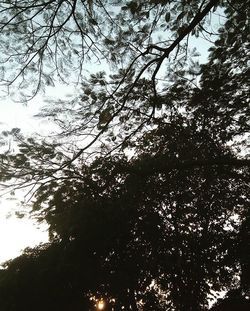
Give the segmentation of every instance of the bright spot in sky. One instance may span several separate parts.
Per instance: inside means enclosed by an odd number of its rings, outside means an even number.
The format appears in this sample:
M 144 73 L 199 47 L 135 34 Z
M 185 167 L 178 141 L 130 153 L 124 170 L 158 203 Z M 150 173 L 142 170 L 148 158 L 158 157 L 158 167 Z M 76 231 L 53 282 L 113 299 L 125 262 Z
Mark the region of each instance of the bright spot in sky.
M 7 200 L 1 199 L 0 204 L 0 264 L 12 258 L 19 256 L 26 247 L 33 247 L 43 242 L 47 242 L 48 240 L 47 226 L 44 224 L 38 226 L 34 221 L 26 216 L 22 218 L 15 217 L 15 212 L 18 211 L 18 200 Z
M 0 220 L 0 264 L 7 260 L 16 257 L 21 254 L 22 250 L 29 246 L 29 247 L 33 247 L 41 242 L 46 242 L 48 239 L 48 235 L 46 231 L 46 227 L 41 228 L 39 229 L 34 223 L 31 219 L 23 219 L 25 218 L 19 219 L 14 217 L 6 218 L 1 215 Z

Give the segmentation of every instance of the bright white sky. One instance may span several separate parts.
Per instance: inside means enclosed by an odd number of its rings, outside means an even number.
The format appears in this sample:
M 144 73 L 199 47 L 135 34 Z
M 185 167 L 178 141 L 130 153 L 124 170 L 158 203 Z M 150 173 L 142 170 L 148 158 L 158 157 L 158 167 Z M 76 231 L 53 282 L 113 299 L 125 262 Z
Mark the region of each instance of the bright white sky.
M 4 198 L 0 198 L 0 264 L 4 261 L 14 257 L 18 256 L 23 249 L 28 246 L 34 246 L 40 242 L 47 240 L 47 234 L 44 228 L 39 230 L 31 219 L 19 219 L 13 215 L 17 207 L 18 201 L 11 201 Z M 25 107 L 20 104 L 8 103 L 0 102 L 0 129 L 9 129 L 13 127 L 24 127 L 28 130 L 34 131 L 36 125 L 31 121 L 32 109 Z
M 15 216 L 15 211 L 18 207 L 18 200 L 15 201 L 7 200 L 7 196 L 0 198 L 0 264 L 4 261 L 8 260 L 17 256 L 20 254 L 22 250 L 28 246 L 34 246 L 42 241 L 47 241 L 48 237 L 45 226 L 39 230 L 31 219 L 25 218 L 20 219 Z M 11 101 L 2 101 L 0 103 L 0 130 L 7 130 L 15 127 L 23 129 L 26 131 L 34 132 L 37 128 L 37 120 L 36 122 L 32 120 L 32 115 L 38 111 L 39 104 L 32 103 L 32 105 L 26 106 L 19 103 L 14 103 Z
M 28 246 L 34 246 L 38 244 L 42 241 L 48 241 L 48 235 L 46 230 L 46 226 L 44 225 L 39 228 L 32 220 L 27 218 L 19 219 L 12 214 L 12 210 L 13 202 L 9 201 L 0 202 L 0 264 L 5 261 L 12 258 L 16 257 L 20 254 L 22 250 Z
M 15 216 L 15 211 L 18 211 L 19 200 L 8 200 L 7 197 L 0 197 L 0 264 L 5 261 L 15 257 L 21 254 L 22 250 L 29 246 L 32 247 L 39 244 L 39 243 L 48 241 L 48 234 L 46 230 L 47 229 L 46 225 L 38 226 L 33 220 L 26 217 L 21 219 Z M 47 129 L 47 124 L 31 117 L 38 112 L 42 104 L 42 96 L 37 96 L 33 101 L 26 106 L 20 103 L 15 103 L 10 100 L 0 101 L 0 131 L 7 130 L 14 128 L 20 128 L 24 133 L 31 132 L 35 132 L 39 131 L 40 134 Z M 51 88 L 47 90 L 47 95 L 56 97 L 63 96 L 73 91 L 72 88 L 67 87 L 63 87 Z

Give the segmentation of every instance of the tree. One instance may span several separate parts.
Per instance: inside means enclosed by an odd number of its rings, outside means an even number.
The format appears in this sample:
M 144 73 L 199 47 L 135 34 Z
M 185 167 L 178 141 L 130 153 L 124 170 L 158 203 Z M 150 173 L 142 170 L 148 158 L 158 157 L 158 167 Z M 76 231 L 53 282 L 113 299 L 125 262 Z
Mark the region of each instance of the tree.
M 83 83 L 85 96 L 79 96 L 83 102 L 77 102 L 74 106 L 73 111 L 79 110 L 84 123 L 70 130 L 74 131 L 78 129 L 93 137 L 90 146 L 98 142 L 107 129 L 121 122 L 126 123 L 125 132 L 122 139 L 116 139 L 116 146 L 127 140 L 143 127 L 151 119 L 156 115 L 156 110 L 162 106 L 162 78 L 169 82 L 171 71 L 185 70 L 192 54 L 188 51 L 189 41 L 192 36 L 205 36 L 209 34 L 213 37 L 213 22 L 209 22 L 210 17 L 221 12 L 224 8 L 228 10 L 228 17 L 232 16 L 234 12 L 247 10 L 247 2 L 238 1 L 232 6 L 231 2 L 215 0 L 205 1 L 188 1 L 184 0 L 174 1 L 122 1 L 118 3 L 111 1 L 46 1 L 3 1 L 2 6 L 2 20 L 1 24 L 2 46 L 5 51 L 2 70 L 3 74 L 2 81 L 9 85 L 18 84 L 22 93 L 31 91 L 31 97 L 35 96 L 39 90 L 45 84 L 51 85 L 55 81 L 53 74 L 62 80 L 68 80 L 71 73 L 76 71 L 77 75 L 74 81 L 79 80 Z M 90 85 L 86 86 L 83 73 L 85 58 L 88 62 L 93 58 L 101 63 L 114 65 L 115 74 L 109 78 L 104 79 L 103 74 L 94 74 L 90 79 Z M 159 72 L 165 70 L 163 66 L 167 58 L 171 63 L 167 77 Z M 48 114 L 56 119 L 62 109 L 57 108 Z M 129 124 L 134 124 L 133 119 L 141 119 L 141 123 L 129 130 Z M 138 96 L 137 92 L 144 84 L 144 92 Z M 198 67 L 193 72 L 185 78 L 190 78 L 197 73 Z M 11 45 L 6 44 L 6 36 L 10 38 Z M 69 130 L 68 126 L 64 124 L 64 130 Z M 94 83 L 96 92 L 91 91 Z M 85 146 L 88 150 L 89 141 Z M 116 130 L 113 136 L 117 137 Z M 10 69 L 11 65 L 15 70 Z
M 61 279 L 60 284 L 66 288 L 71 287 L 72 301 L 77 301 L 85 303 L 84 297 L 93 297 L 98 294 L 110 300 L 115 299 L 114 308 L 119 309 L 123 306 L 127 310 L 189 310 L 204 310 L 207 306 L 207 296 L 212 290 L 231 289 L 242 286 L 237 278 L 241 271 L 241 260 L 235 252 L 238 242 L 239 231 L 249 204 L 248 194 L 249 169 L 232 165 L 236 159 L 229 148 L 212 139 L 209 131 L 204 131 L 194 121 L 178 116 L 171 123 L 163 125 L 145 134 L 142 140 L 137 143 L 135 156 L 130 160 L 123 156 L 104 158 L 98 158 L 91 164 L 82 166 L 82 178 L 74 179 L 70 178 L 47 184 L 41 187 L 36 194 L 34 209 L 42 219 L 46 219 L 50 227 L 51 241 L 57 245 L 58 252 L 52 257 L 48 251 L 52 246 L 37 253 L 38 262 L 36 268 L 43 271 L 43 264 L 39 261 L 45 256 L 52 260 L 52 269 L 45 261 L 45 268 L 49 270 L 48 274 L 40 276 L 39 283 L 43 286 L 46 275 L 54 280 Z M 25 263 L 14 262 L 8 264 L 6 275 L 10 274 L 12 265 L 16 266 L 17 275 L 24 282 L 24 276 L 28 276 Z M 57 306 L 65 300 L 64 291 L 60 287 L 53 300 Z M 36 288 L 32 280 L 28 277 L 32 288 Z M 178 168 L 179 163 L 189 164 Z M 199 165 L 192 160 L 200 159 Z M 34 256 L 32 250 L 30 254 L 31 260 Z M 22 289 L 30 286 L 24 283 Z M 33 263 L 28 260 L 28 268 Z M 2 286 L 6 289 L 6 284 L 2 281 Z M 24 295 L 24 304 L 28 298 Z M 54 269 L 59 275 L 54 276 Z
M 123 1 L 119 2 L 109 1 L 79 1 L 75 0 L 71 2 L 63 0 L 58 2 L 41 0 L 37 1 L 20 1 L 2 1 L 1 6 L 1 28 L 2 46 L 7 54 L 3 59 L 3 72 L 8 77 L 2 79 L 10 84 L 19 79 L 21 85 L 37 70 L 38 75 L 34 85 L 36 93 L 44 79 L 47 84 L 54 84 L 51 75 L 55 72 L 63 81 L 74 65 L 79 77 L 82 72 L 84 61 L 93 57 L 99 61 L 105 60 L 122 66 L 123 62 L 119 56 L 126 53 L 126 59 L 124 63 L 130 69 L 136 65 L 138 59 L 144 58 L 143 72 L 151 65 L 156 64 L 154 76 L 155 76 L 162 62 L 168 55 L 189 33 L 196 34 L 206 26 L 204 20 L 209 12 L 220 4 L 218 0 L 202 1 L 138 1 Z M 169 29 L 173 35 L 170 42 L 170 37 L 160 41 L 155 38 L 161 27 L 165 31 Z M 13 72 L 5 72 L 5 64 L 8 69 L 10 59 L 20 70 Z M 11 39 L 14 44 L 6 44 L 6 37 Z
M 237 290 L 232 290 L 227 294 L 226 298 L 222 299 L 221 298 L 217 304 L 210 310 L 215 311 L 221 311 L 225 310 L 234 311 L 239 310 L 243 311 L 247 311 L 248 310 L 250 305 L 249 300 L 242 297 L 240 292 Z
M 175 115 L 179 113 L 184 118 L 183 123 L 188 118 L 192 119 L 201 130 L 201 136 L 208 131 L 216 143 L 226 145 L 230 143 L 237 156 L 233 159 L 216 159 L 212 161 L 226 165 L 244 166 L 249 164 L 247 153 L 248 148 L 247 137 L 249 130 L 249 102 L 247 95 L 249 70 L 246 66 L 249 60 L 246 36 L 248 7 L 241 3 L 243 10 L 237 10 L 229 6 L 225 12 L 229 16 L 224 28 L 220 28 L 220 35 L 211 51 L 208 63 L 200 67 L 200 80 L 199 85 L 192 86 L 191 82 L 185 77 L 186 72 L 182 67 L 168 73 L 172 81 L 164 91 L 162 95 L 153 100 L 150 94 L 151 90 L 150 86 L 151 81 L 145 78 L 139 80 L 130 92 L 128 102 L 132 107 L 124 108 L 119 117 L 114 118 L 112 122 L 107 120 L 127 95 L 127 91 L 134 78 L 126 75 L 126 84 L 111 100 L 106 86 L 107 82 L 103 73 L 93 75 L 78 100 L 72 102 L 62 101 L 56 102 L 54 108 L 51 102 L 41 113 L 40 117 L 51 117 L 60 128 L 58 135 L 53 136 L 53 140 L 39 137 L 36 141 L 33 137 L 27 139 L 21 135 L 20 130 L 16 129 L 2 134 L 2 145 L 11 135 L 19 146 L 15 155 L 8 150 L 2 155 L 1 172 L 2 180 L 7 181 L 14 176 L 15 180 L 11 179 L 11 184 L 14 188 L 27 187 L 36 187 L 58 179 L 81 178 L 82 174 L 79 170 L 79 166 L 85 161 L 90 161 L 96 156 L 114 154 L 121 151 L 131 149 L 146 131 L 153 127 L 175 122 Z M 188 163 L 176 162 L 177 167 L 202 165 L 208 159 L 196 157 Z M 124 72 L 120 71 L 120 75 L 112 75 L 115 85 L 121 80 Z M 157 113 L 154 117 L 149 115 L 152 108 L 152 100 L 158 108 Z M 240 58 L 240 69 L 237 62 Z M 239 156 L 243 151 L 245 156 Z M 234 25 L 241 25 L 240 29 Z
M 125 80 L 120 84 L 126 71 L 121 70 L 119 74 L 110 76 L 110 84 L 105 77 L 104 73 L 93 74 L 88 82 L 84 84 L 82 92 L 75 101 L 59 101 L 54 104 L 50 102 L 43 110 L 39 116 L 52 119 L 59 127 L 58 133 L 52 139 L 40 138 L 34 141 L 34 137 L 27 139 L 23 137 L 18 129 L 14 129 L 10 132 L 4 132 L 2 136 L 2 145 L 12 135 L 19 146 L 16 155 L 12 156 L 10 152 L 2 155 L 2 179 L 7 179 L 14 175 L 17 179 L 16 188 L 22 185 L 33 186 L 59 178 L 79 178 L 78 164 L 86 160 L 89 161 L 96 156 L 114 154 L 132 145 L 152 126 L 158 126 L 172 121 L 171 117 L 180 111 L 182 116 L 195 119 L 196 123 L 205 131 L 209 131 L 213 138 L 219 138 L 219 143 L 226 144 L 231 143 L 236 153 L 244 151 L 247 155 L 247 137 L 249 130 L 249 102 L 247 95 L 249 70 L 246 65 L 249 61 L 248 44 L 246 35 L 248 7 L 246 2 L 239 1 L 233 7 L 229 5 L 224 9 L 228 19 L 223 27 L 219 29 L 219 37 L 211 51 L 208 63 L 200 67 L 191 62 L 192 68 L 186 68 L 181 65 L 169 68 L 168 77 L 169 82 L 166 88 L 162 88 L 162 93 L 152 97 L 151 80 L 146 77 L 140 79 L 134 85 L 132 73 L 126 75 Z M 232 161 L 231 165 L 247 165 L 248 159 L 244 158 Z M 200 77 L 200 82 L 196 85 L 190 79 L 190 69 L 193 73 L 195 78 Z M 116 116 L 116 112 L 126 100 L 127 103 Z M 111 98 L 108 85 L 114 85 Z M 119 90 L 114 94 L 118 84 Z M 155 115 L 151 114 L 153 108 Z M 47 155 L 41 158 L 41 154 Z M 195 159 L 198 165 L 199 159 Z
M 9 269 L 5 270 L 1 270 L 0 282 L 1 292 L 0 296 L 1 308 L 4 310 L 23 310 L 28 309 L 45 310 L 43 309 L 53 310 L 57 309 L 66 310 L 72 309 L 76 310 L 89 309 L 91 303 L 88 297 L 84 297 L 83 292 L 80 292 L 75 283 L 73 278 L 81 271 L 76 271 L 72 265 L 65 260 L 65 251 L 62 244 L 54 243 L 55 244 L 41 245 L 34 249 L 26 249 L 24 254 L 7 263 Z M 95 275 L 91 275 L 91 271 L 84 267 L 85 262 L 82 262 L 82 270 L 85 269 L 85 275 L 82 282 L 92 280 Z M 82 277 L 84 273 L 80 273 Z
M 36 284 L 50 283 L 49 295 L 45 289 L 44 308 L 49 308 L 48 301 L 53 300 L 56 306 L 68 307 L 64 301 L 76 301 L 75 309 L 81 308 L 83 303 L 88 308 L 89 298 L 104 296 L 119 310 L 123 307 L 127 310 L 206 310 L 208 303 L 207 295 L 213 290 L 240 291 L 239 299 L 244 299 L 249 289 L 249 258 L 245 251 L 248 246 L 249 234 L 249 162 L 246 138 L 248 132 L 249 103 L 247 96 L 248 59 L 246 34 L 247 26 L 248 2 L 237 1 L 233 4 L 224 2 L 227 22 L 219 31 L 218 39 L 211 49 L 208 63 L 202 66 L 185 66 L 185 62 L 169 67 L 167 88 L 161 88 L 162 93 L 154 94 L 155 72 L 142 77 L 140 64 L 135 62 L 128 70 L 123 70 L 107 79 L 103 73 L 93 74 L 85 85 L 79 101 L 56 103 L 56 107 L 45 108 L 40 115 L 54 117 L 62 128 L 56 141 L 42 140 L 23 137 L 20 131 L 16 129 L 2 134 L 3 141 L 13 135 L 17 144 L 15 154 L 9 150 L 1 155 L 1 181 L 15 189 L 27 188 L 33 202 L 33 213 L 37 218 L 48 222 L 52 244 L 36 249 L 30 250 L 20 258 L 8 263 L 5 270 L 1 272 L 0 286 L 8 297 L 5 308 L 9 311 L 13 298 L 10 288 L 36 288 Z M 123 11 L 135 22 L 139 17 L 138 11 L 143 12 L 144 4 L 134 12 L 130 2 Z M 167 17 L 166 7 L 180 2 L 165 4 L 150 1 L 155 10 L 162 8 L 155 16 Z M 165 52 L 157 45 L 154 49 L 160 53 L 147 60 L 158 67 Z M 33 266 L 39 278 L 32 280 L 26 266 Z M 87 145 L 71 144 L 76 137 L 80 139 L 87 137 Z M 200 13 L 215 2 L 204 1 L 200 7 Z M 60 287 L 56 288 L 51 280 L 60 280 Z M 199 84 L 189 79 L 192 75 L 199 78 Z M 29 301 L 24 291 L 23 305 Z M 187 17 L 183 16 L 172 20 L 174 23 Z M 29 307 L 37 305 L 38 295 Z M 45 275 L 38 271 L 49 271 Z M 191 1 L 190 8 L 196 3 Z M 98 149 L 93 149 L 95 142 Z

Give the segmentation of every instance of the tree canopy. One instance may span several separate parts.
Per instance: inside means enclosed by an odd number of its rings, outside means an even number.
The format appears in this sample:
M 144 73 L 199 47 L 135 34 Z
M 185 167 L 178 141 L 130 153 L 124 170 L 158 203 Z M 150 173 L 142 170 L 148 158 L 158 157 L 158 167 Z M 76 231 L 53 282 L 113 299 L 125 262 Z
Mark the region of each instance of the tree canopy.
M 11 84 L 17 82 L 23 89 L 29 82 L 33 84 L 34 95 L 43 84 L 53 84 L 53 79 L 51 75 L 55 74 L 63 80 L 75 69 L 80 80 L 85 60 L 104 61 L 120 66 L 128 67 L 128 72 L 136 70 L 138 79 L 149 66 L 155 65 L 154 78 L 162 63 L 178 45 L 181 51 L 183 47 L 182 40 L 190 34 L 198 35 L 200 31 L 208 31 L 206 23 L 209 12 L 224 4 L 218 0 L 202 1 L 188 1 L 184 0 L 176 1 L 136 1 L 90 0 L 86 1 L 76 0 L 70 1 L 64 0 L 55 2 L 50 0 L 28 1 L 23 0 L 13 1 L 1 1 L 1 41 L 4 54 L 2 72 L 2 81 Z M 9 70 L 11 60 L 12 68 L 16 66 L 17 70 Z M 161 33 L 165 33 L 165 38 L 158 38 Z M 34 79 L 34 72 L 38 73 Z M 6 42 L 6 37 L 11 39 Z M 121 58 L 122 54 L 127 56 Z
M 46 184 L 37 191 L 34 211 L 50 225 L 51 244 L 28 250 L 21 256 L 7 263 L 0 282 L 2 297 L 7 311 L 14 298 L 19 304 L 12 310 L 21 310 L 25 307 L 46 309 L 61 308 L 68 311 L 73 303 L 74 309 L 91 308 L 90 297 L 104 297 L 114 309 L 137 310 L 203 310 L 208 307 L 208 294 L 220 290 L 228 290 L 236 288 L 246 294 L 249 289 L 249 259 L 246 251 L 249 235 L 248 227 L 249 201 L 248 193 L 249 183 L 249 167 L 239 166 L 230 150 L 214 142 L 210 135 L 202 136 L 192 119 L 188 125 L 177 119 L 172 125 L 167 124 L 147 133 L 138 144 L 136 155 L 131 159 L 119 155 L 106 158 L 97 158 L 92 164 L 82 166 L 82 177 L 77 179 L 70 178 Z M 202 164 L 193 162 L 194 157 L 206 158 Z M 177 163 L 183 159 L 187 165 L 180 168 Z
M 26 189 L 27 197 L 32 204 L 32 215 L 39 221 L 48 221 L 50 237 L 50 243 L 26 250 L 22 255 L 6 263 L 0 274 L 0 310 L 84 310 L 95 310 L 95 300 L 102 297 L 107 303 L 106 310 L 155 310 L 196 311 L 209 309 L 209 298 L 222 290 L 227 292 L 226 298 L 215 305 L 213 310 L 238 310 L 249 307 L 250 279 L 249 235 L 250 231 L 249 194 L 249 46 L 248 34 L 249 20 L 249 1 L 119 1 L 4 1 L 0 3 L 2 18 L 0 36 L 4 45 L 8 35 L 14 43 L 5 54 L 3 78 L 11 88 L 16 83 L 23 90 L 32 77 L 34 84 L 27 88 L 34 96 L 45 82 L 50 85 L 57 78 L 66 79 L 69 74 L 76 75 L 82 85 L 79 94 L 72 100 L 49 101 L 37 117 L 50 118 L 59 126 L 56 135 L 44 138 L 37 136 L 27 137 L 18 129 L 2 132 L 1 145 L 5 150 L 1 153 L 0 176 L 2 186 L 11 191 Z M 212 41 L 207 62 L 200 66 L 189 49 L 191 35 L 206 38 Z M 104 71 L 91 73 L 88 78 L 84 77 L 84 60 L 95 58 L 112 66 L 114 72 L 108 74 Z M 220 28 L 214 30 L 214 17 L 224 19 Z M 16 71 L 12 70 L 9 60 L 19 64 Z

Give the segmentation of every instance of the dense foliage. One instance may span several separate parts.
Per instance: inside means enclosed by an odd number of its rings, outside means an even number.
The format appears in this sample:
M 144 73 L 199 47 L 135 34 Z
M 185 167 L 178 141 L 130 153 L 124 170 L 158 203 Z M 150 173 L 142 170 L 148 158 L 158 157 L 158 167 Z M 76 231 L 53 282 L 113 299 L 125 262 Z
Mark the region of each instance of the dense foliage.
M 15 17 L 3 26 L 3 34 L 17 17 L 20 21 L 16 36 L 21 38 L 25 33 L 32 47 L 27 50 L 41 56 L 37 64 L 47 55 L 46 66 L 57 57 L 69 61 L 68 55 L 61 54 L 76 48 L 75 58 L 80 53 L 97 53 L 100 42 L 102 55 L 109 55 L 114 63 L 126 51 L 124 67 L 108 77 L 104 72 L 92 74 L 82 85 L 81 93 L 75 100 L 50 103 L 41 112 L 40 117 L 52 117 L 60 129 L 55 140 L 24 137 L 18 129 L 2 133 L 2 145 L 12 137 L 16 152 L 9 149 L 1 154 L 0 175 L 2 183 L 12 190 L 26 188 L 32 202 L 34 218 L 49 223 L 50 243 L 26 250 L 21 256 L 6 263 L 4 269 L 0 271 L 0 310 L 95 310 L 94 300 L 103 297 L 107 303 L 107 310 L 158 310 L 195 311 L 208 309 L 209 299 L 215 292 L 227 291 L 227 298 L 217 303 L 213 310 L 247 310 L 249 306 L 250 281 L 249 144 L 249 43 L 248 39 L 249 15 L 249 1 L 154 1 L 117 3 L 113 16 L 109 15 L 110 2 L 92 1 L 37 1 L 30 9 L 25 1 L 6 1 L 4 11 Z M 198 35 L 206 33 L 217 36 L 205 65 L 200 65 L 189 59 L 187 47 L 182 40 L 191 33 Z M 223 27 L 219 28 L 217 34 L 210 33 L 206 21 L 213 7 L 216 14 L 225 14 Z M 179 46 L 180 51 L 169 62 L 164 83 L 157 82 L 156 76 L 163 62 Z M 162 21 L 173 37 L 155 42 Z M 86 30 L 77 41 L 72 40 L 82 28 L 77 22 L 85 22 Z M 51 46 L 57 48 L 67 38 L 65 49 L 58 52 L 50 50 Z M 22 63 L 21 75 L 32 67 L 29 63 Z M 49 38 L 42 46 L 40 32 Z M 44 71 L 39 67 L 39 81 L 43 79 Z M 71 29 L 67 23 L 72 15 L 74 23 L 70 25 Z M 126 28 L 131 22 L 132 27 L 128 33 Z M 145 74 L 151 65 L 156 67 Z M 33 23 L 36 16 L 41 23 Z M 80 49 L 73 44 L 83 44 Z M 57 70 L 62 71 L 54 61 Z
M 8 311 L 13 299 L 19 303 L 13 310 L 21 310 L 27 306 L 38 310 L 58 308 L 68 311 L 73 304 L 74 309 L 91 308 L 89 297 L 104 296 L 117 311 L 123 306 L 127 310 L 204 310 L 208 305 L 207 295 L 213 290 L 227 290 L 239 288 L 246 294 L 249 289 L 249 259 L 247 249 L 249 234 L 248 225 L 249 189 L 249 169 L 245 167 L 245 162 L 236 159 L 228 147 L 223 146 L 212 139 L 208 131 L 200 132 L 193 120 L 180 118 L 172 120 L 172 124 L 165 124 L 146 134 L 137 146 L 138 152 L 130 160 L 125 156 L 114 156 L 107 158 L 98 158 L 90 165 L 83 165 L 79 179 L 66 178 L 56 182 L 43 185 L 36 194 L 34 209 L 50 225 L 51 244 L 27 251 L 21 256 L 6 264 L 7 271 L 3 269 L 0 282 L 2 299 Z

